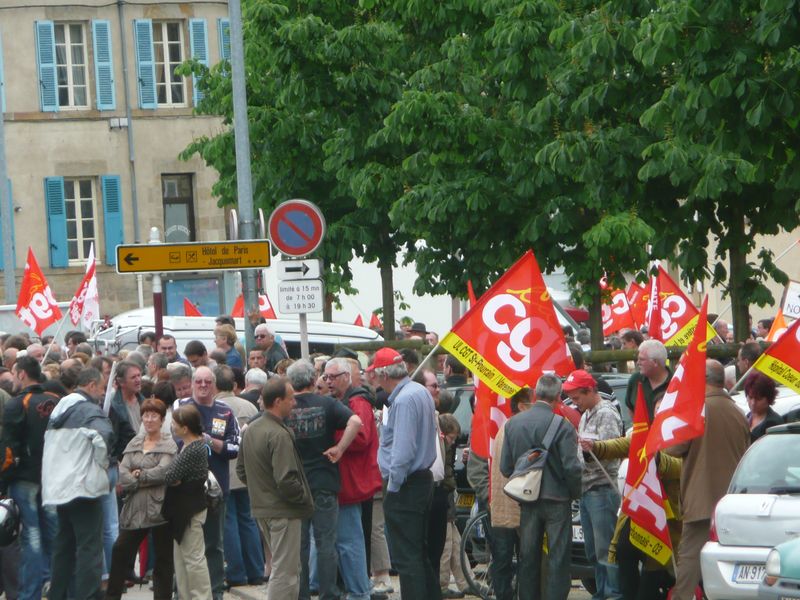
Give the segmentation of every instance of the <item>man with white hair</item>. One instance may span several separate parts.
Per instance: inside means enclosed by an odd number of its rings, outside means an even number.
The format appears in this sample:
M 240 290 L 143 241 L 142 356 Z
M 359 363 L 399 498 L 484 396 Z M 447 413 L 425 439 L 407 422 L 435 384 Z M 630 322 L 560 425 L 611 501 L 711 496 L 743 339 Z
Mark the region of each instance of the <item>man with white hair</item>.
M 639 345 L 636 363 L 638 370 L 630 378 L 626 390 L 625 403 L 631 415 L 633 415 L 639 384 L 641 384 L 646 407 L 648 411 L 648 422 L 652 422 L 654 414 L 655 396 L 665 392 L 673 374 L 667 365 L 667 350 L 662 342 L 648 338 Z
M 266 370 L 274 372 L 277 363 L 284 359 L 288 358 L 287 353 L 280 344 L 276 343 L 275 337 L 267 325 L 262 323 L 257 326 L 254 331 L 255 344 L 258 349 L 262 351 L 266 359 Z
M 243 398 L 251 403 L 258 408 L 262 408 L 259 402 L 261 395 L 263 389 L 268 380 L 267 373 L 259 368 L 250 368 L 245 374 L 245 388 L 239 393 L 239 397 Z
M 439 581 L 430 560 L 427 545 L 428 518 L 433 494 L 433 476 L 430 469 L 436 458 L 437 429 L 434 402 L 426 388 L 409 377 L 402 356 L 392 348 L 382 348 L 376 352 L 374 361 L 366 370 L 375 373 L 375 384 L 387 391 L 388 417 L 382 429 L 378 461 L 382 476 L 387 482 L 384 498 L 385 525 L 393 564 L 399 574 L 402 598 L 441 599 Z

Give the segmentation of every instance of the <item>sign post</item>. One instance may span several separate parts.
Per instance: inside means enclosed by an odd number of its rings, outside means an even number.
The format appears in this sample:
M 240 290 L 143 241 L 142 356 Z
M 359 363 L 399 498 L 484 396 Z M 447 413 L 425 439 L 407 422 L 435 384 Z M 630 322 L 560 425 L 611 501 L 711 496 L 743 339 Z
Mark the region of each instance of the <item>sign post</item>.
M 152 279 L 153 306 L 154 314 L 156 342 L 160 339 L 163 334 L 163 291 L 161 277 L 160 273 L 154 273 Z M 149 245 L 161 245 L 160 232 L 157 227 L 150 228 L 150 234 Z M 117 265 L 119 270 L 119 260 L 120 248 L 118 245 L 117 250 Z
M 280 203 L 270 215 L 267 229 L 270 239 L 274 246 L 286 256 L 298 258 L 307 256 L 319 247 L 325 232 L 325 219 L 318 207 L 307 200 L 295 199 Z M 320 279 L 321 261 L 306 259 L 301 261 L 286 261 L 281 263 L 279 277 L 284 280 L 279 285 L 279 311 L 298 314 L 301 342 L 301 354 L 306 360 L 309 356 L 307 318 L 307 313 L 322 311 L 324 304 L 324 286 Z

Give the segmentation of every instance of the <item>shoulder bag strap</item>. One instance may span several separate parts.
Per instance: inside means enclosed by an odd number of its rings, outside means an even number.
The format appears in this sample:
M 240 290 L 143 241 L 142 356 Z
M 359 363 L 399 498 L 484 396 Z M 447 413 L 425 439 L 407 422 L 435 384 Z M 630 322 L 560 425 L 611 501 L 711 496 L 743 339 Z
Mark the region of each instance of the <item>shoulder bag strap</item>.
M 544 450 L 548 450 L 563 419 L 563 418 L 559 416 L 554 414 L 549 426 L 546 432 L 543 442 L 543 446 Z

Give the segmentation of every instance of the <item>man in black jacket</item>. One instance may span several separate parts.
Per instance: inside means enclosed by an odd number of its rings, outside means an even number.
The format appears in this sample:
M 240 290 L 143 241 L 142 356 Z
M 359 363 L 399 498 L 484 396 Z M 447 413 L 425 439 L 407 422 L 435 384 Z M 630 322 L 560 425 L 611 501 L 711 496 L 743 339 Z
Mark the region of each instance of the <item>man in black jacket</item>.
M 546 374 L 540 377 L 535 388 L 536 403 L 529 409 L 514 416 L 505 426 L 505 437 L 501 457 L 500 472 L 507 477 L 511 476 L 518 459 L 535 448 L 541 448 L 551 421 L 558 424 L 543 471 L 539 499 L 533 502 L 521 504 L 520 531 L 520 560 L 518 582 L 520 600 L 530 600 L 541 597 L 545 600 L 566 600 L 570 590 L 571 500 L 580 497 L 582 468 L 578 458 L 577 434 L 574 427 L 553 412 L 553 405 L 561 400 L 561 381 L 556 375 Z M 548 561 L 547 578 L 543 592 L 541 596 L 541 558 L 543 537 L 547 533 Z
M 16 388 L 22 391 L 7 403 L 3 416 L 3 429 L 0 444 L 3 454 L 2 472 L 3 486 L 19 507 L 23 528 L 20 536 L 21 560 L 19 591 L 20 598 L 40 598 L 44 581 L 50 578 L 50 550 L 58 519 L 53 508 L 43 508 L 41 494 L 41 477 L 44 437 L 50 415 L 59 400 L 57 395 L 44 391 L 40 383 L 42 376 L 40 364 L 35 358 L 25 356 L 18 359 L 12 368 Z

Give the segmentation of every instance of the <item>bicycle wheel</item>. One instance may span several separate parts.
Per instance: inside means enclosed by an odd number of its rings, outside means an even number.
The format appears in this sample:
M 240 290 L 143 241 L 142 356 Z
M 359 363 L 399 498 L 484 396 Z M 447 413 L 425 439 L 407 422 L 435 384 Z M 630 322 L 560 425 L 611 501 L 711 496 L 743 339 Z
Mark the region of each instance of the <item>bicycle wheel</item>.
M 484 511 L 471 518 L 467 523 L 462 534 L 461 549 L 461 563 L 464 576 L 470 587 L 471 593 L 485 600 L 489 600 L 494 598 L 491 580 L 491 564 L 492 558 L 488 535 L 490 535 L 490 521 L 488 513 Z

